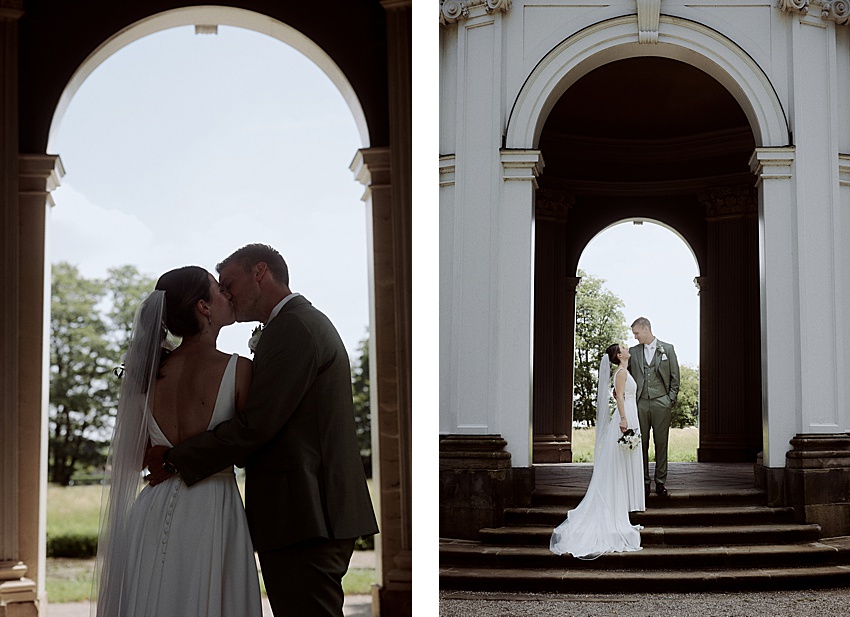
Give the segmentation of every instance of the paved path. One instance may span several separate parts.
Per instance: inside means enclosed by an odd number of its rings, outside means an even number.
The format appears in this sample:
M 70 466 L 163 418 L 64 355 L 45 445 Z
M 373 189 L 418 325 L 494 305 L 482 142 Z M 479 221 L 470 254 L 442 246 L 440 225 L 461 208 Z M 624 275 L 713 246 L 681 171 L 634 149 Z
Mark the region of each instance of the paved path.
M 850 615 L 850 594 L 847 589 L 819 590 L 769 592 L 631 594 L 604 595 L 596 594 L 518 594 L 446 591 L 440 592 L 440 617 L 599 617 L 616 615 L 634 617 L 834 617 Z

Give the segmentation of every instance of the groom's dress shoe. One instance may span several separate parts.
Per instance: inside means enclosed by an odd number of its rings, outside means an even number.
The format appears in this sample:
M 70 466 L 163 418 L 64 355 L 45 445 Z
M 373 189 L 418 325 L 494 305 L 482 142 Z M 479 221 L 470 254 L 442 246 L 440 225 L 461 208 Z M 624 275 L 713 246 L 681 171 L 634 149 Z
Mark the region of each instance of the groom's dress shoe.
M 663 484 L 656 482 L 656 494 L 660 497 L 668 497 L 669 495 L 667 490 L 664 484 Z

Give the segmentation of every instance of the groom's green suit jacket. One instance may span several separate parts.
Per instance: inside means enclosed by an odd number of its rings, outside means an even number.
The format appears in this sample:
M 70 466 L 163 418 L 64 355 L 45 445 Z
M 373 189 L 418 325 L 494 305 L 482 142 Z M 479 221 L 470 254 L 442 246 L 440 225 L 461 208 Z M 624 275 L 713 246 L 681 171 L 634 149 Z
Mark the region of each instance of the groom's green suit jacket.
M 261 552 L 285 547 L 313 538 L 349 539 L 378 532 L 356 439 L 348 355 L 338 333 L 327 317 L 300 295 L 288 301 L 264 330 L 255 353 L 252 383 L 244 412 L 206 432 L 196 436 L 173 448 L 170 457 L 188 486 L 241 460 L 246 462 L 246 511 L 254 549 Z
M 656 398 L 662 395 L 666 395 L 671 399 L 669 403 L 671 407 L 677 400 L 680 384 L 680 372 L 677 357 L 673 345 L 657 339 L 656 351 L 651 364 L 650 370 L 655 372 L 659 379 L 664 392 L 649 392 L 649 398 Z M 647 366 L 643 343 L 629 349 L 631 357 L 629 364 L 629 370 L 636 383 L 638 399 L 644 387 Z

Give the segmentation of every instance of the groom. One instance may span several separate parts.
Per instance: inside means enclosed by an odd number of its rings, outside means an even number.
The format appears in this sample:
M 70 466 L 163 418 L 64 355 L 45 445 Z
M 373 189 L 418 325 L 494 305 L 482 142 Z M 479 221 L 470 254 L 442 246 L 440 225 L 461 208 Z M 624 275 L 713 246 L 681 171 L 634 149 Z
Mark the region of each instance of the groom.
M 673 345 L 659 340 L 652 334 L 650 321 L 644 317 L 639 317 L 632 325 L 632 331 L 639 344 L 629 349 L 632 359 L 629 365 L 629 370 L 637 385 L 637 401 L 644 467 L 645 496 L 649 498 L 650 490 L 649 459 L 649 433 L 651 428 L 653 434 L 656 462 L 655 471 L 656 494 L 661 497 L 668 497 L 668 492 L 666 488 L 668 460 L 668 439 L 672 413 L 672 408 L 676 403 L 679 387 L 679 366 Z
M 260 321 L 265 325 L 255 351 L 252 383 L 244 413 L 171 449 L 160 447 L 149 449 L 146 461 L 153 477 L 151 484 L 159 483 L 171 473 L 179 473 L 189 486 L 242 459 L 246 461 L 246 511 L 254 549 L 258 552 L 268 598 L 276 615 L 342 616 L 343 595 L 341 580 L 349 565 L 356 538 L 378 531 L 356 440 L 348 355 L 332 322 L 301 295 L 290 291 L 287 265 L 275 248 L 253 243 L 236 251 L 217 266 L 222 290 L 232 302 L 238 322 Z

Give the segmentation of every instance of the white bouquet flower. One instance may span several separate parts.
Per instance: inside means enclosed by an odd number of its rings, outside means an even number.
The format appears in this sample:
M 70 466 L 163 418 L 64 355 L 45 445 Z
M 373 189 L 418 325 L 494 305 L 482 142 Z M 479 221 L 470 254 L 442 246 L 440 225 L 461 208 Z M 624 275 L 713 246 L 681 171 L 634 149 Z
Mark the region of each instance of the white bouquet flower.
M 639 446 L 641 442 L 641 437 L 639 432 L 637 432 L 633 429 L 627 429 L 618 440 L 621 447 L 631 450 Z

